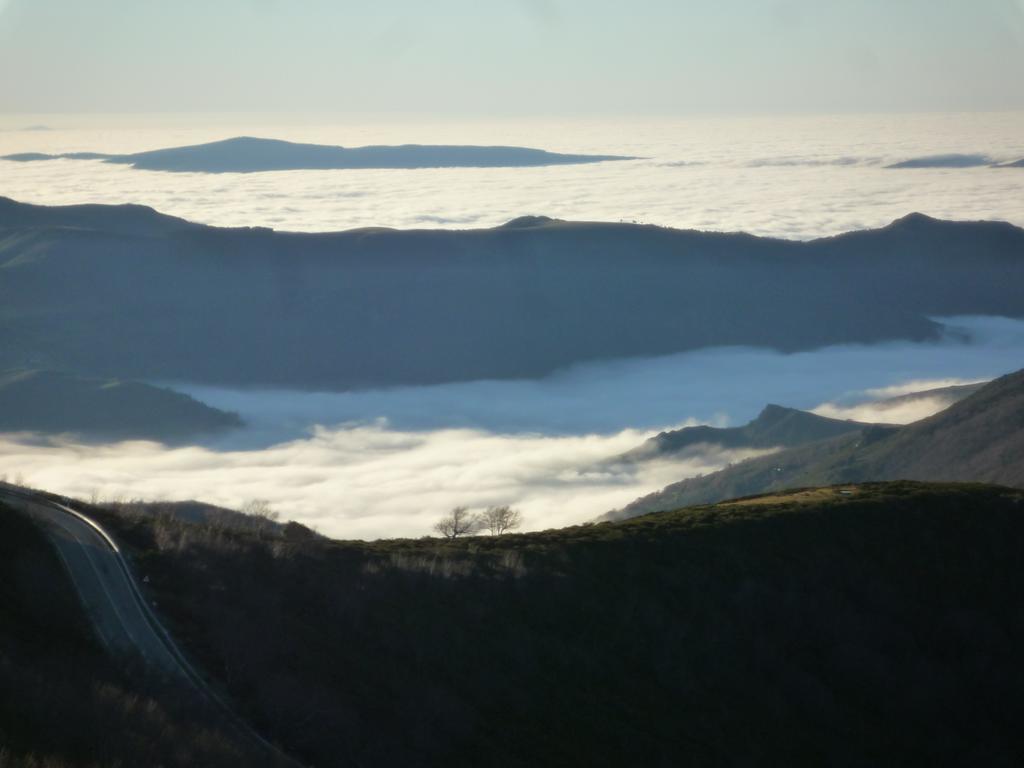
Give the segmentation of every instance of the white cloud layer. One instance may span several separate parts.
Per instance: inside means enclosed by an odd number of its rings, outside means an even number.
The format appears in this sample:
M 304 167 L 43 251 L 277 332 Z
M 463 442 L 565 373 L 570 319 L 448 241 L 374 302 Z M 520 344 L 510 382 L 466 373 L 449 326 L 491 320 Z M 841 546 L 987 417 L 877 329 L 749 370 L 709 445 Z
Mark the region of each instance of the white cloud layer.
M 814 413 L 831 418 L 875 423 L 906 424 L 925 418 L 945 409 L 954 402 L 954 398 L 937 396 L 919 398 L 899 403 L 883 403 L 870 402 L 849 406 L 843 406 L 832 403 L 825 403 L 812 409 Z
M 364 538 L 424 535 L 442 512 L 459 503 L 475 508 L 507 503 L 521 508 L 531 530 L 582 522 L 685 477 L 708 472 L 750 455 L 738 452 L 714 453 L 680 461 L 621 466 L 609 461 L 662 429 L 694 423 L 739 424 L 751 419 L 768 401 L 798 407 L 856 408 L 882 396 L 992 377 L 1020 367 L 1024 357 L 1024 322 L 999 318 L 959 318 L 946 321 L 959 330 L 943 343 L 836 347 L 791 356 L 757 349 L 718 349 L 646 360 L 616 361 L 576 368 L 542 381 L 484 382 L 354 393 L 237 392 L 191 388 L 207 402 L 240 410 L 251 428 L 213 445 L 172 448 L 141 442 L 89 447 L 66 440 L 48 443 L 12 435 L 0 437 L 0 473 L 69 495 L 159 499 L 198 499 L 234 507 L 251 498 L 267 498 L 284 514 L 337 537 Z M 933 402 L 913 415 L 926 415 Z
M 637 467 L 606 466 L 602 462 L 636 446 L 652 434 L 628 429 L 617 434 L 550 437 L 539 435 L 498 435 L 477 430 L 441 430 L 415 433 L 391 431 L 382 423 L 335 430 L 316 428 L 312 437 L 277 445 L 257 452 L 216 452 L 200 447 L 168 449 L 153 443 L 137 442 L 91 448 L 66 442 L 47 446 L 0 440 L 2 460 L 34 485 L 81 497 L 169 499 L 199 497 L 208 502 L 237 507 L 244 498 L 265 498 L 287 518 L 298 519 L 330 535 L 347 538 L 418 536 L 430 533 L 433 522 L 453 506 L 461 504 L 476 508 L 509 503 L 523 510 L 528 528 L 558 527 L 583 521 L 687 475 L 713 471 L 730 461 L 741 460 L 757 452 L 729 452 L 677 462 L 652 463 Z
M 932 155 L 983 154 L 997 162 L 1024 159 L 1024 112 L 987 114 L 704 119 L 475 121 L 347 120 L 290 122 L 269 118 L 172 116 L 138 117 L 0 115 L 0 154 L 34 151 L 51 153 L 86 151 L 125 153 L 247 135 L 350 146 L 413 143 L 521 145 L 569 153 L 625 154 L 644 160 L 546 168 L 300 171 L 248 174 L 178 174 L 142 171 L 95 161 L 59 160 L 29 163 L 0 161 L 0 194 L 33 203 L 142 203 L 191 220 L 226 226 L 261 225 L 286 230 L 323 231 L 375 225 L 405 228 L 489 227 L 528 213 L 580 220 L 634 220 L 670 226 L 804 239 L 886 224 L 912 211 L 950 219 L 1002 219 L 1024 226 L 1024 169 L 963 168 L 885 169 L 886 164 Z M 54 129 L 46 132 L 19 130 L 40 122 Z

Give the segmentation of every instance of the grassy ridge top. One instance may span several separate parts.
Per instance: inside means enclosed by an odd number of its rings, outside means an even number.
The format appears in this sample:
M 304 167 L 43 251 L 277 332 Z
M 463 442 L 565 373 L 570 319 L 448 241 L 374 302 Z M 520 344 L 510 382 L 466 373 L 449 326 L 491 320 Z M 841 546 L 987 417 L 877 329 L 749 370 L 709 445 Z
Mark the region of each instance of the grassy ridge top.
M 635 518 L 629 521 L 494 538 L 344 542 L 238 532 L 164 518 L 110 519 L 132 548 L 175 632 L 231 692 L 247 714 L 312 764 L 658 765 L 663 764 L 926 764 L 1012 761 L 1024 748 L 1017 724 L 1024 674 L 1016 649 L 1024 638 L 1024 576 L 1018 557 L 1024 542 L 1024 493 L 991 486 L 891 482 L 781 495 Z

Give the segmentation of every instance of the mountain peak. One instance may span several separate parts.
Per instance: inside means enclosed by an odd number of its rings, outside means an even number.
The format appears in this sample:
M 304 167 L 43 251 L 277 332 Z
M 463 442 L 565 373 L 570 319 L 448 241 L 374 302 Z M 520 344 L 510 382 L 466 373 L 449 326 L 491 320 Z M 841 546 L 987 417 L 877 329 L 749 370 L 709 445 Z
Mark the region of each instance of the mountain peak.
M 893 221 L 890 227 L 904 227 L 921 226 L 933 224 L 939 220 L 919 212 L 912 212 Z
M 558 221 L 550 217 L 539 215 L 525 215 L 513 219 L 500 226 L 500 228 L 507 229 L 523 229 L 543 226 Z
M 795 409 L 775 404 L 767 404 L 751 424 L 770 424 L 775 423 L 784 418 L 793 414 L 804 413 Z

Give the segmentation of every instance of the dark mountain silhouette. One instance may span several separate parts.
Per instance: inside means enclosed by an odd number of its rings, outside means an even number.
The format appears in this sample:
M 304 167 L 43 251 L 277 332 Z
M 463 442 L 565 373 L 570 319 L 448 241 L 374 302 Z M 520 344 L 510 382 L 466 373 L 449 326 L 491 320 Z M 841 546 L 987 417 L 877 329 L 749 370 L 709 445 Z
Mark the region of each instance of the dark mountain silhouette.
M 4 200 L 0 211 L 0 366 L 72 370 L 103 377 L 334 389 L 499 378 L 537 377 L 573 363 L 630 356 L 651 356 L 720 345 L 749 345 L 792 351 L 834 344 L 937 338 L 941 329 L 930 316 L 979 314 L 1024 317 L 1024 230 L 999 222 L 944 222 L 913 214 L 885 227 L 805 243 L 626 224 L 564 222 L 537 217 L 493 229 L 461 231 L 365 229 L 323 234 L 279 233 L 263 229 L 223 229 L 190 224 L 137 206 L 42 208 Z
M 607 515 L 607 519 L 619 519 L 662 510 L 787 489 L 851 482 L 890 480 L 977 481 L 1024 487 L 1024 370 L 997 379 L 938 414 L 903 427 L 872 425 L 856 432 L 782 451 L 765 457 L 751 459 L 706 476 L 681 481 Z
M 53 207 L 19 203 L 0 195 L 0 229 L 18 229 L 27 230 L 60 228 L 96 231 L 117 235 L 136 235 L 154 237 L 181 231 L 203 229 L 202 225 L 193 224 L 183 219 L 160 213 L 149 207 L 135 204 L 110 205 L 88 204 Z
M 613 461 L 640 461 L 714 449 L 751 449 L 788 448 L 862 430 L 869 427 L 886 427 L 891 425 L 870 423 L 826 417 L 814 413 L 769 403 L 755 419 L 741 427 L 719 428 L 703 425 L 662 432 Z M 896 407 L 926 399 L 941 399 L 946 407 L 979 391 L 987 382 L 947 386 L 872 401 L 872 405 L 883 410 L 887 407 Z
M 0 432 L 74 433 L 86 438 L 104 439 L 135 438 L 173 442 L 204 433 L 212 433 L 242 426 L 238 415 L 217 410 L 180 393 L 142 383 L 95 379 L 53 371 L 19 370 L 0 372 Z
M 720 428 L 702 425 L 663 432 L 648 440 L 638 448 L 623 455 L 620 460 L 643 460 L 680 454 L 707 446 L 725 449 L 791 447 L 860 430 L 868 425 L 853 421 L 834 419 L 769 403 L 756 418 L 742 427 Z
M 537 149 L 505 146 L 466 146 L 420 145 L 345 147 L 296 143 L 279 140 L 249 137 L 237 137 L 211 143 L 126 154 L 72 153 L 53 155 L 38 153 L 9 154 L 2 159 L 25 162 L 60 158 L 75 159 L 100 159 L 110 163 L 127 164 L 139 169 L 160 171 L 213 173 L 329 169 L 406 169 L 456 167 L 521 167 L 591 163 L 635 158 L 612 155 L 559 154 Z

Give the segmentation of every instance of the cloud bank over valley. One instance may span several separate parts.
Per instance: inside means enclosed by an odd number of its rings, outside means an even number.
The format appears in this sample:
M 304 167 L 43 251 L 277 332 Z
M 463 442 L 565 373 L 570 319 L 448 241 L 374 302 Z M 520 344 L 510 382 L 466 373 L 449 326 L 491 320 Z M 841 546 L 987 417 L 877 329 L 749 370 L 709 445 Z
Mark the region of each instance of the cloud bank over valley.
M 997 376 L 1024 359 L 1024 322 L 999 318 L 947 318 L 950 333 L 942 343 L 836 347 L 787 355 L 760 349 L 724 348 L 643 360 L 626 360 L 576 367 L 539 381 L 478 382 L 345 393 L 250 392 L 178 386 L 211 406 L 239 412 L 249 427 L 204 445 L 172 448 L 149 442 L 127 442 L 95 446 L 9 434 L 0 438 L 0 469 L 35 485 L 86 498 L 198 499 L 234 508 L 251 498 L 267 498 L 281 513 L 336 537 L 365 538 L 425 535 L 434 520 L 452 506 L 516 505 L 532 530 L 584 522 L 682 478 L 712 471 L 764 451 L 709 451 L 681 460 L 616 464 L 613 460 L 661 430 L 702 423 L 726 426 L 746 423 L 768 402 L 847 415 L 893 395 Z M 897 412 L 877 410 L 888 421 L 920 419 L 943 404 L 927 397 Z

